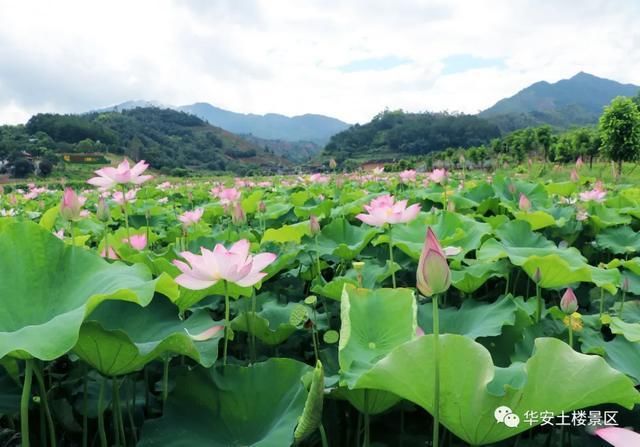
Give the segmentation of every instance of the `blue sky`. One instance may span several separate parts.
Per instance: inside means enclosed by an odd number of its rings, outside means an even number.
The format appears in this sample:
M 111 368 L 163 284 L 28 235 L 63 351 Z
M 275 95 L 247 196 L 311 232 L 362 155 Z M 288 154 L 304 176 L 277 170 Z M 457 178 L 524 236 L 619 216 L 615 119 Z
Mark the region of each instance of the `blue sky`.
M 179 105 L 202 102 L 242 113 L 325 114 L 351 122 L 365 122 L 385 108 L 413 111 L 444 110 L 475 113 L 539 80 L 554 82 L 583 71 L 623 82 L 640 84 L 640 0 L 603 1 L 507 0 L 273 0 L 115 0 L 108 2 L 20 0 L 0 2 L 0 123 L 20 123 L 36 112 L 82 112 L 131 100 L 154 100 L 164 104 Z

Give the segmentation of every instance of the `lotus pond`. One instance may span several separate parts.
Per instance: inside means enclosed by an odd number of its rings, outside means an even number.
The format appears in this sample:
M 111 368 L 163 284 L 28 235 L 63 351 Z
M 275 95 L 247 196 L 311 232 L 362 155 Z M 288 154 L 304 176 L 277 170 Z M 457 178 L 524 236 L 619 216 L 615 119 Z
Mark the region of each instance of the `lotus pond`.
M 8 185 L 0 197 L 0 406 L 0 446 L 334 446 L 515 446 L 582 446 L 638 445 L 616 426 L 640 430 L 640 256 L 640 187 L 628 184 L 603 184 L 586 172 L 559 183 L 523 177 L 489 177 L 480 173 L 384 173 L 248 179 L 162 180 L 145 175 L 146 164 L 102 169 L 89 183 L 66 185 Z

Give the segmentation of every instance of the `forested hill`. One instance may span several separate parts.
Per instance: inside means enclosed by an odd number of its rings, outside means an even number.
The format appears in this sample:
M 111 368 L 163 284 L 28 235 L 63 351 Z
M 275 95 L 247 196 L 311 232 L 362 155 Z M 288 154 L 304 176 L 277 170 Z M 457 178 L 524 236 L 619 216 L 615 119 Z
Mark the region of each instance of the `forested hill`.
M 479 113 L 479 116 L 488 119 L 497 125 L 504 133 L 521 128 L 546 124 L 560 129 L 564 129 L 574 126 L 581 126 L 595 124 L 602 112 L 604 106 L 610 103 L 612 99 L 618 96 L 634 96 L 640 91 L 640 87 L 632 84 L 624 84 L 611 80 L 598 77 L 584 72 L 581 72 L 568 79 L 564 79 L 554 83 L 543 81 L 537 82 L 522 90 L 513 96 L 500 100 L 493 106 Z
M 0 158 L 8 157 L 14 151 L 26 151 L 39 156 L 43 151 L 64 152 L 106 152 L 127 155 L 134 159 L 146 159 L 152 167 L 160 169 L 185 168 L 221 170 L 244 172 L 256 168 L 267 171 L 287 164 L 284 160 L 263 147 L 224 130 L 213 126 L 192 115 L 174 110 L 152 108 L 136 108 L 119 112 L 104 112 L 79 115 L 39 114 L 33 116 L 25 126 L 3 126 L 0 130 Z
M 473 115 L 442 113 L 406 113 L 402 111 L 386 111 L 379 114 L 369 123 L 362 125 L 357 124 L 346 130 L 333 136 L 324 151 L 325 155 L 333 157 L 339 162 L 349 159 L 359 161 L 375 159 L 398 158 L 414 155 L 421 155 L 451 147 L 464 147 L 477 146 L 488 142 L 492 139 L 501 136 L 498 127 L 486 120 Z

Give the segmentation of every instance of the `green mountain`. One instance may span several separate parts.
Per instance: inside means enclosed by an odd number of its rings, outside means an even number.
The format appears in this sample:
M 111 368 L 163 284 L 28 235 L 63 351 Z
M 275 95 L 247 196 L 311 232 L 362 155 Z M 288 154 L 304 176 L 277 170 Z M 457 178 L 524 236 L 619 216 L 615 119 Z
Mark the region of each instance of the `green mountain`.
M 484 119 L 473 115 L 442 113 L 407 113 L 401 111 L 386 111 L 379 114 L 370 122 L 363 125 L 356 124 L 348 129 L 333 136 L 324 150 L 324 155 L 335 158 L 339 163 L 350 159 L 356 162 L 370 160 L 395 159 L 413 155 L 421 155 L 451 147 L 468 147 L 487 143 L 493 138 L 500 136 L 500 131 L 497 126 Z
M 624 84 L 611 80 L 581 72 L 570 78 L 551 83 L 544 81 L 535 83 L 512 96 L 501 100 L 491 107 L 479 113 L 478 116 L 488 119 L 497 125 L 502 131 L 506 132 L 525 127 L 546 124 L 559 128 L 595 124 L 602 112 L 604 106 L 608 105 L 615 96 L 633 96 L 639 91 L 640 87 L 632 84 Z
M 334 118 L 321 115 L 311 114 L 289 117 L 283 115 L 271 113 L 263 115 L 237 113 L 219 108 L 207 103 L 197 103 L 179 107 L 178 109 L 197 116 L 213 125 L 217 126 L 237 134 L 249 134 L 262 139 L 293 141 L 309 141 L 318 144 L 324 144 L 335 134 L 349 127 L 349 124 Z
M 195 116 L 175 110 L 152 107 L 137 107 L 116 112 L 96 112 L 80 115 L 39 114 L 32 117 L 25 126 L 4 126 L 8 138 L 0 140 L 0 154 L 20 150 L 30 150 L 35 155 L 42 151 L 65 152 L 106 152 L 126 155 L 136 160 L 145 159 L 155 168 L 167 171 L 176 168 L 206 169 L 218 171 L 228 170 L 243 173 L 253 170 L 263 172 L 277 172 L 290 163 L 261 146 L 207 123 Z M 32 146 L 11 147 L 11 141 L 30 141 Z

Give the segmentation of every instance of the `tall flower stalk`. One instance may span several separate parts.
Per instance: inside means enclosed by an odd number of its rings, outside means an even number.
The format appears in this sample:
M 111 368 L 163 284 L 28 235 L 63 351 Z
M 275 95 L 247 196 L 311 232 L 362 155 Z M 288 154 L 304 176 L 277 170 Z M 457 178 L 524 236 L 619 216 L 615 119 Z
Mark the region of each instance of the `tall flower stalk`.
M 433 310 L 432 314 L 434 335 L 433 341 L 434 361 L 434 390 L 433 413 L 434 422 L 433 433 L 433 446 L 439 446 L 440 387 L 439 334 L 439 313 L 438 296 L 447 291 L 451 283 L 451 273 L 447 262 L 446 255 L 433 231 L 428 228 L 417 271 L 417 289 L 425 296 L 432 298 Z
M 396 288 L 396 282 L 395 273 L 393 270 L 393 244 L 391 230 L 392 225 L 398 223 L 406 223 L 416 218 L 421 209 L 419 204 L 415 204 L 407 207 L 407 200 L 403 200 L 396 202 L 394 197 L 388 194 L 376 198 L 371 201 L 369 205 L 364 206 L 367 213 L 358 214 L 356 218 L 369 225 L 380 227 L 389 226 L 388 239 L 389 237 L 389 258 L 393 288 Z

